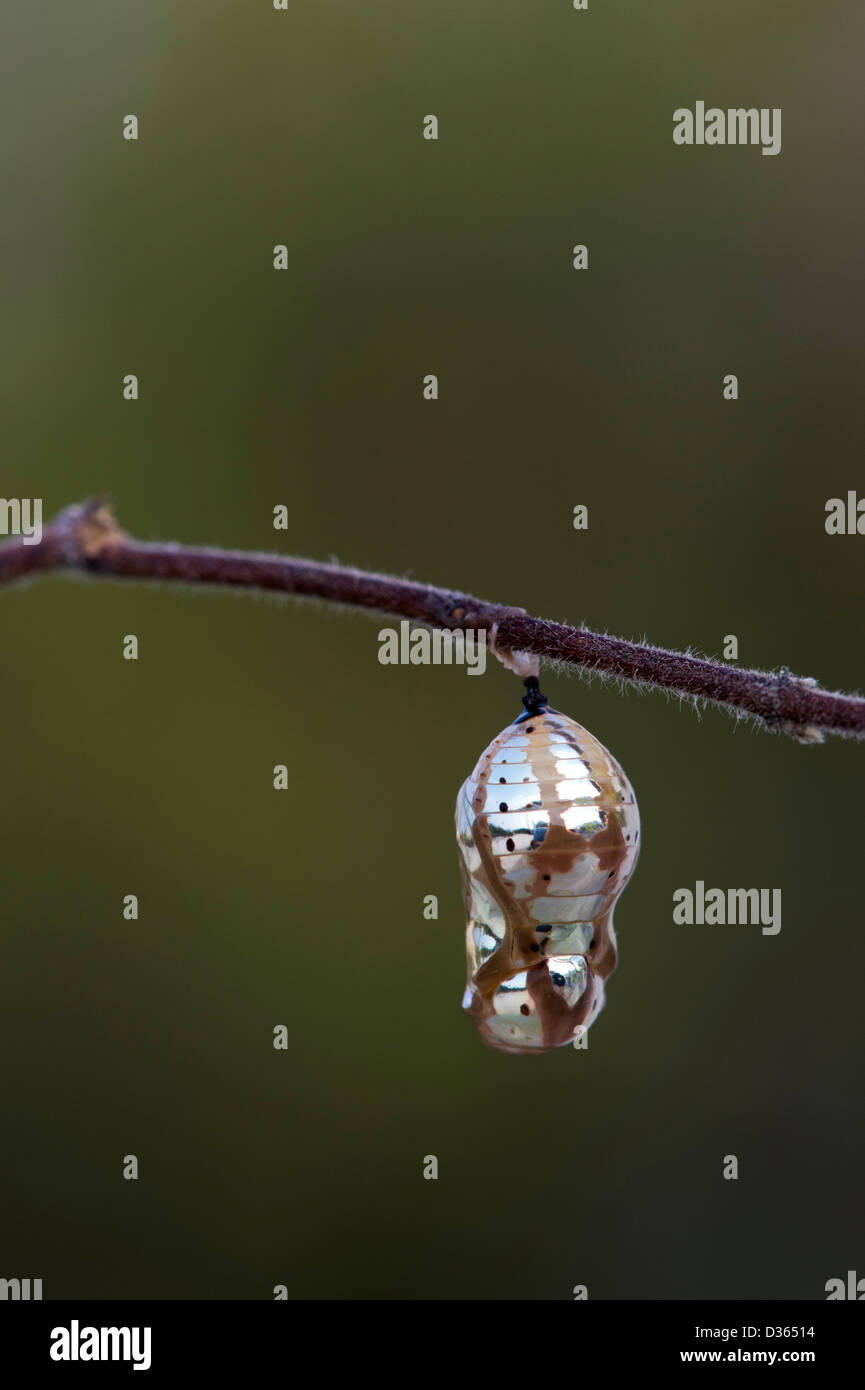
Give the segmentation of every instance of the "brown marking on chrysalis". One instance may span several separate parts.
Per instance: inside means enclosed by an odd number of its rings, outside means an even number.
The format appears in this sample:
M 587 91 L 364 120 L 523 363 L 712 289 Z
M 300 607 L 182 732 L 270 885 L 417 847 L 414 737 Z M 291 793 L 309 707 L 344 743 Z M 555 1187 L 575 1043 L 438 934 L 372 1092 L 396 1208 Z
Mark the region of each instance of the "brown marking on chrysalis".
M 475 975 L 475 987 L 482 996 L 492 998 L 499 985 L 523 968 L 534 940 L 533 926 L 526 913 L 512 897 L 504 882 L 498 859 L 492 852 L 491 837 L 485 817 L 476 816 L 472 829 L 473 840 L 480 857 L 488 889 L 504 914 L 506 927 L 504 939 L 499 947 Z
M 543 1048 L 537 1051 L 550 1050 L 571 1042 L 578 1028 L 586 1026 L 590 1018 L 597 995 L 602 989 L 602 983 L 589 969 L 585 990 L 575 1005 L 569 1006 L 564 998 L 557 992 L 548 969 L 531 972 L 528 977 L 528 991 L 542 1024 Z
M 612 973 L 617 964 L 617 946 L 613 924 L 613 913 L 611 907 L 606 913 L 594 920 L 594 935 L 592 944 L 586 954 L 587 961 L 594 973 L 604 980 Z

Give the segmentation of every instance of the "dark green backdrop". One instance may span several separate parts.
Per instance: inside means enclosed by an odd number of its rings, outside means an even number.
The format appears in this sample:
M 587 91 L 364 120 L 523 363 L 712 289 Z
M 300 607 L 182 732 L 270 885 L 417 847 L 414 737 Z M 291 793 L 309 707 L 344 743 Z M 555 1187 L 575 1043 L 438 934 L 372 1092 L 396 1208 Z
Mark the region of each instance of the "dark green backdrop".
M 862 16 L 859 4 L 595 0 L 580 14 L 565 0 L 337 2 L 89 3 L 4 6 L 2 51 L 3 496 L 43 496 L 46 512 L 104 490 L 137 536 L 293 552 L 414 575 L 553 617 L 720 656 L 725 633 L 739 635 L 741 663 L 790 667 L 835 689 L 865 685 L 861 588 L 865 539 L 825 536 L 824 502 L 862 483 Z M 635 785 L 644 821 L 642 861 L 616 912 L 622 958 L 588 1049 L 523 1060 L 486 1051 L 461 1013 L 464 932 L 451 818 L 456 790 L 486 743 L 518 711 L 519 683 L 509 672 L 380 667 L 376 620 L 272 600 L 54 579 L 0 594 L 2 670 L 1 1276 L 42 1277 L 45 1296 L 266 1298 L 283 1282 L 291 1296 L 564 1299 L 582 1282 L 592 1298 L 819 1298 L 828 1279 L 862 1265 L 862 748 L 838 741 L 806 749 L 660 697 L 548 674 L 548 694 L 615 751 Z M 783 153 L 673 146 L 672 112 L 695 102 L 783 108 Z M 711 885 L 783 888 L 783 929 L 674 927 L 671 894 L 699 878 Z M 292 791 L 271 790 L 271 768 L 287 763 Z M 570 269 L 574 243 L 589 245 L 589 273 Z M 140 375 L 140 401 L 121 400 L 125 373 Z M 125 633 L 139 635 L 140 661 L 120 660 Z M 722 401 L 722 376 L 739 375 L 740 401 Z M 121 919 L 125 893 L 140 895 L 140 921 Z M 439 402 L 420 398 L 427 372 L 440 375 Z M 124 1154 L 139 1155 L 140 1181 L 122 1181 Z M 273 244 L 289 246 L 290 270 L 271 269 Z M 420 138 L 426 113 L 440 117 L 438 143 Z M 120 138 L 127 112 L 140 118 L 138 143 Z M 276 1023 L 290 1027 L 289 1052 L 271 1048 Z M 288 533 L 270 527 L 277 503 L 290 508 Z M 739 1182 L 720 1176 L 728 1153 L 740 1157 Z M 578 502 L 590 506 L 589 531 L 572 530 Z M 422 1180 L 425 1154 L 438 1155 L 439 1181 Z M 428 893 L 439 897 L 439 921 L 421 915 Z

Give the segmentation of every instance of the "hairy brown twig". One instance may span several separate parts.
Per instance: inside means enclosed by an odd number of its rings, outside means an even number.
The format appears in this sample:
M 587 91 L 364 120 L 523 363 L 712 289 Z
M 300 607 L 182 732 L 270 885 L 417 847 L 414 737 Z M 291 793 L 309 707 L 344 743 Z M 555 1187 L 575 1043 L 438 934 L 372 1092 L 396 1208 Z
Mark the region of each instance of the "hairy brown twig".
M 820 742 L 825 733 L 865 739 L 865 699 L 822 690 L 809 678 L 744 669 L 529 616 L 523 609 L 485 602 L 468 595 L 398 578 L 293 557 L 139 542 L 120 530 L 107 506 L 95 500 L 67 508 L 45 527 L 39 544 L 31 545 L 17 539 L 0 544 L 0 585 L 54 570 L 77 570 L 95 577 L 126 578 L 255 588 L 320 599 L 409 618 L 434 627 L 493 631 L 497 650 L 533 653 L 541 658 L 723 707 L 803 742 Z

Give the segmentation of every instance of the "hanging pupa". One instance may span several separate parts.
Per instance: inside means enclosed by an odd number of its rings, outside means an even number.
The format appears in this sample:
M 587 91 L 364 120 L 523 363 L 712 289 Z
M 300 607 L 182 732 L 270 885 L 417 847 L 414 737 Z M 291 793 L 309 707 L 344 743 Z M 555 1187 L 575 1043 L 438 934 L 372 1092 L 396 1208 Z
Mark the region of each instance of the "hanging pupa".
M 534 677 L 526 679 L 525 711 L 490 743 L 457 796 L 456 825 L 467 921 L 468 983 L 462 1006 L 477 1023 L 483 1041 L 504 1052 L 535 1053 L 572 1043 L 593 1021 L 604 1003 L 604 982 L 617 964 L 612 908 L 633 873 L 639 850 L 639 813 L 633 789 L 617 761 L 586 729 L 549 706 Z

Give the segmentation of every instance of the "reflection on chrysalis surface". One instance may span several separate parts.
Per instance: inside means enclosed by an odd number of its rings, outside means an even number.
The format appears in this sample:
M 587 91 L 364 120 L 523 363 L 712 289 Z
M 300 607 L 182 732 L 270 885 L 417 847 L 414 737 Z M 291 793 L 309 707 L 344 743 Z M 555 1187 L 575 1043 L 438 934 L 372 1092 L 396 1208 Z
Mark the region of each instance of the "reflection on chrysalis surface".
M 483 1024 L 491 1041 L 502 1050 L 545 1050 L 549 1047 L 544 1038 L 543 1021 L 535 1003 L 530 985 L 533 972 L 523 971 L 515 974 L 498 987 L 493 996 L 493 1011 Z M 574 1008 L 586 990 L 588 974 L 587 962 L 582 955 L 568 957 L 552 956 L 547 963 L 550 985 L 568 1008 Z M 463 1003 L 464 1008 L 471 1010 L 471 989 L 467 988 Z

